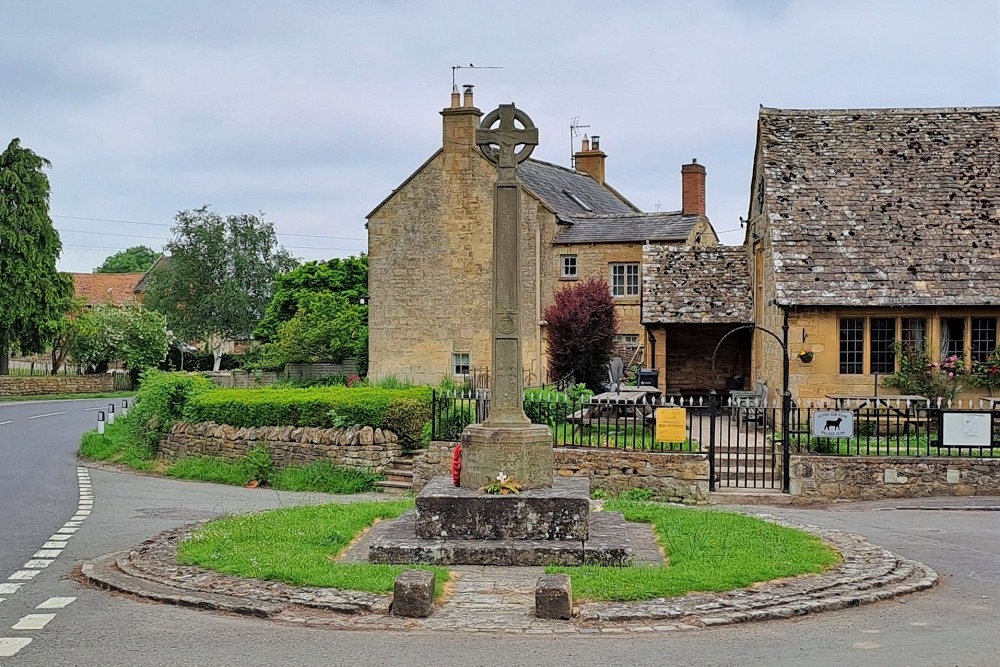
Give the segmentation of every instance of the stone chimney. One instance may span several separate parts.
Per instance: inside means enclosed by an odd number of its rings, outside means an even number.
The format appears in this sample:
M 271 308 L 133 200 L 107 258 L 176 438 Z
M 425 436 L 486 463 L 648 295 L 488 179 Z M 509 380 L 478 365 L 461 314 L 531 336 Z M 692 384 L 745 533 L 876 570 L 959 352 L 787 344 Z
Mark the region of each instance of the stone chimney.
M 591 138 L 584 137 L 582 143 L 581 150 L 574 154 L 575 168 L 590 175 L 596 180 L 601 183 L 605 183 L 605 168 L 606 154 L 600 150 L 600 136 L 596 135 Z
M 704 166 L 697 163 L 697 159 L 692 159 L 691 163 L 682 166 L 682 214 L 686 216 L 706 216 L 706 171 Z
M 451 94 L 450 106 L 440 112 L 443 117 L 443 149 L 446 154 L 473 150 L 475 146 L 475 134 L 482 114 L 481 110 L 474 106 L 473 99 L 472 85 L 464 85 L 464 95 L 461 96 L 456 88 Z

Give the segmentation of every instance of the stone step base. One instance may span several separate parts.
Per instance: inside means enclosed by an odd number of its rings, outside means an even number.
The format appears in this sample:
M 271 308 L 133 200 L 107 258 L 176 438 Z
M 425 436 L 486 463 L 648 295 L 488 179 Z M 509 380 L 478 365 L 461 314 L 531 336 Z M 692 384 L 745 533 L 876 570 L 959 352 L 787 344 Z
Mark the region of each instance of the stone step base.
M 412 470 L 402 470 L 395 468 L 385 470 L 383 474 L 385 475 L 387 481 L 402 482 L 412 485 L 413 478 L 413 474 Z
M 623 516 L 614 512 L 596 512 L 589 515 L 589 540 L 492 540 L 424 539 L 415 537 L 415 512 L 410 511 L 391 522 L 380 522 L 371 529 L 373 536 L 368 558 L 371 563 L 391 564 L 484 565 L 507 566 L 578 565 L 627 566 L 632 562 L 632 546 Z
M 708 504 L 725 505 L 787 505 L 792 503 L 793 499 L 791 495 L 783 493 L 779 489 L 735 487 L 723 488 L 717 488 L 716 492 L 709 493 Z
M 407 495 L 412 489 L 412 482 L 407 482 L 387 480 L 376 481 L 376 485 L 381 492 L 392 495 Z

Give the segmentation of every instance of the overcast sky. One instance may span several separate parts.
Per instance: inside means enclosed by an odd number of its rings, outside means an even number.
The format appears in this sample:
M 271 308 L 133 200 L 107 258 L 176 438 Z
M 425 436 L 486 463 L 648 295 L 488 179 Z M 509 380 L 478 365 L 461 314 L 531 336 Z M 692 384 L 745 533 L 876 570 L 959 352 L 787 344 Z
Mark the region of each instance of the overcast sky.
M 440 111 L 449 101 L 453 64 L 503 66 L 501 70 L 459 70 L 456 83 L 474 83 L 477 105 L 485 111 L 512 100 L 532 117 L 541 132 L 534 158 L 569 165 L 569 121 L 576 116 L 603 140 L 608 182 L 644 210 L 677 210 L 680 205 L 680 166 L 694 157 L 708 169 L 707 212 L 726 243 L 742 242 L 739 218 L 746 215 L 758 107 L 816 108 L 1000 105 L 1000 0 L 836 0 L 714 0 L 599 2 L 356 1 L 194 2 L 0 0 L 0 142 L 15 138 L 51 161 L 51 211 L 64 243 L 61 270 L 90 271 L 116 250 L 141 243 L 160 249 L 176 211 L 212 204 L 220 213 L 264 212 L 293 253 L 308 260 L 356 254 L 366 248 L 365 215 L 440 146 Z

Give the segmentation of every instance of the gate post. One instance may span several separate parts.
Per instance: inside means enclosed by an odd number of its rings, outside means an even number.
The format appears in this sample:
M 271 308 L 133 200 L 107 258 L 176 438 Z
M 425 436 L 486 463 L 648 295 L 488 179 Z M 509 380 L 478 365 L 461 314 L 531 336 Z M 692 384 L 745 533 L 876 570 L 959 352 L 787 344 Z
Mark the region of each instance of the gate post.
M 791 396 L 791 392 L 786 389 L 783 394 L 782 409 L 782 489 L 783 493 L 789 493 L 790 489 L 790 470 L 789 425 L 792 400 Z
M 716 428 L 716 420 L 718 413 L 716 400 L 717 401 L 718 396 L 717 392 L 714 388 L 710 393 L 709 398 L 709 409 L 710 423 L 709 436 L 710 438 L 708 456 L 709 466 L 709 488 L 710 492 L 716 491 L 715 462 Z

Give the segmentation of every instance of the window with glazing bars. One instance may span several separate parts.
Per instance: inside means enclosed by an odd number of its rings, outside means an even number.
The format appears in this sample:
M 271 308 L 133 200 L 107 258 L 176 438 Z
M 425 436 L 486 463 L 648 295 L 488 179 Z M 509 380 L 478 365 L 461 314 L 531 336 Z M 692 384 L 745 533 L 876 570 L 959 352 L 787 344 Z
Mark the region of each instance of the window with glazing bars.
M 895 339 L 896 318 L 871 318 L 870 323 L 870 357 L 871 373 L 890 374 L 895 372 L 895 351 L 894 347 Z
M 639 296 L 639 265 L 636 263 L 617 263 L 611 265 L 611 289 L 613 297 L 635 296 Z
M 926 344 L 927 321 L 925 319 L 913 318 L 902 318 L 901 325 L 901 341 L 904 348 L 919 350 L 923 348 Z
M 971 339 L 971 352 L 973 361 L 986 361 L 996 347 L 997 333 L 997 322 L 996 318 L 976 318 L 972 318 Z
M 864 340 L 864 318 L 845 318 L 840 320 L 839 350 L 840 374 L 863 374 Z
M 966 318 L 943 318 L 941 321 L 941 355 L 944 357 L 956 356 L 960 358 L 964 357 L 965 328 Z

